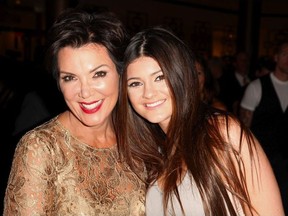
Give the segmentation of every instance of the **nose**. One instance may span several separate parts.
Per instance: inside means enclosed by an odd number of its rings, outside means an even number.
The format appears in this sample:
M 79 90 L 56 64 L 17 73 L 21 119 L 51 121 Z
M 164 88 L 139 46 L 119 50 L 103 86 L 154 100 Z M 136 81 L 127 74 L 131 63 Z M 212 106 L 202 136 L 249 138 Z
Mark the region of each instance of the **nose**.
M 143 98 L 152 98 L 155 94 L 155 90 L 152 85 L 148 84 L 145 84 L 144 87 Z
M 80 97 L 85 99 L 86 98 L 90 97 L 91 95 L 91 89 L 92 89 L 88 82 L 81 82 L 80 86 L 80 90 L 79 95 Z

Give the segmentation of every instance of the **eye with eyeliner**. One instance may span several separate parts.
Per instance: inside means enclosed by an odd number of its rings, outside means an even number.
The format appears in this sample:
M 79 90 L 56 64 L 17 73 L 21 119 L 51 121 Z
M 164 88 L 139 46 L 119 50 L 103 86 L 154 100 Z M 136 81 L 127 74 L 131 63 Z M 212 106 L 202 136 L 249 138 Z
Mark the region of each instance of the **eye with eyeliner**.
M 163 74 L 158 76 L 157 76 L 155 80 L 156 81 L 158 81 L 165 80 L 165 76 Z
M 138 81 L 134 81 L 129 83 L 128 82 L 128 87 L 137 87 L 142 85 L 142 83 Z
M 74 76 L 70 75 L 65 75 L 61 76 L 61 78 L 64 82 L 68 82 L 74 80 Z
M 131 87 L 135 87 L 142 86 L 143 84 L 142 82 L 138 81 L 130 81 L 132 80 L 128 81 L 128 85 L 129 89 Z M 163 80 L 165 80 L 165 78 L 164 74 L 163 74 L 156 76 L 156 78 L 154 80 L 154 82 L 159 82 Z
M 99 71 L 95 72 L 95 73 L 93 77 L 95 78 L 99 78 L 104 77 L 108 74 L 107 73 L 106 71 Z

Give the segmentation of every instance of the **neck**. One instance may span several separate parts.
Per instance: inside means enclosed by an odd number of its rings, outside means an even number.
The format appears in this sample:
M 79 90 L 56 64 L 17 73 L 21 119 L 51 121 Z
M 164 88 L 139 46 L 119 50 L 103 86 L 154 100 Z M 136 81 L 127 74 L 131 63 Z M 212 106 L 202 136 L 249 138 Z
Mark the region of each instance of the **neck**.
M 275 73 L 273 73 L 276 78 L 282 81 L 288 81 L 288 71 L 280 70 L 282 69 L 277 67 L 274 72 Z

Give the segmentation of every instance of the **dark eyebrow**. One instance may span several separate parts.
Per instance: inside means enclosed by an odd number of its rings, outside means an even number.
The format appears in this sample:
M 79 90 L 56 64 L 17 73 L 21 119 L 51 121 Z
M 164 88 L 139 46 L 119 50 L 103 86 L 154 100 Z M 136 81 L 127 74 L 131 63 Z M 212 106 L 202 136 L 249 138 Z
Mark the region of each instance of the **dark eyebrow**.
M 156 71 L 151 74 L 152 75 L 154 75 L 160 72 L 162 72 L 161 68 L 159 71 Z
M 91 70 L 90 69 L 90 73 L 94 72 L 100 68 L 102 67 L 106 67 L 105 66 L 109 68 L 110 67 L 106 64 L 102 64 L 96 67 Z
M 160 70 L 154 72 L 150 75 L 152 76 L 160 72 L 162 72 L 161 68 Z M 126 80 L 128 81 L 132 79 L 139 79 L 139 77 L 132 77 L 128 79 Z
M 92 73 L 99 69 L 99 68 L 107 66 L 105 67 L 110 67 L 106 64 L 102 64 L 90 70 L 89 73 Z M 60 69 L 59 73 L 62 73 L 69 74 L 73 75 L 74 74 L 70 72 L 62 71 Z

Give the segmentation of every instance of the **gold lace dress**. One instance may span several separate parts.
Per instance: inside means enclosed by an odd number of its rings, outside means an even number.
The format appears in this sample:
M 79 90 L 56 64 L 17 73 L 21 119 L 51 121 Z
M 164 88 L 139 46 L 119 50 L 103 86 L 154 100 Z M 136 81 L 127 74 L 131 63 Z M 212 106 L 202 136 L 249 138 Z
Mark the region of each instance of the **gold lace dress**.
M 47 216 L 51 215 L 56 216 L 74 215 L 81 216 L 107 215 L 112 216 L 132 216 L 145 215 L 144 209 L 145 195 L 145 184 L 131 171 L 127 165 L 122 163 L 117 160 L 117 149 L 116 144 L 113 148 L 97 149 L 85 144 L 74 138 L 61 124 L 56 117 L 48 122 L 32 130 L 25 134 L 17 145 L 6 191 L 4 202 L 4 216 L 43 215 Z M 139 173 L 144 177 L 146 175 L 143 167 L 143 173 Z

